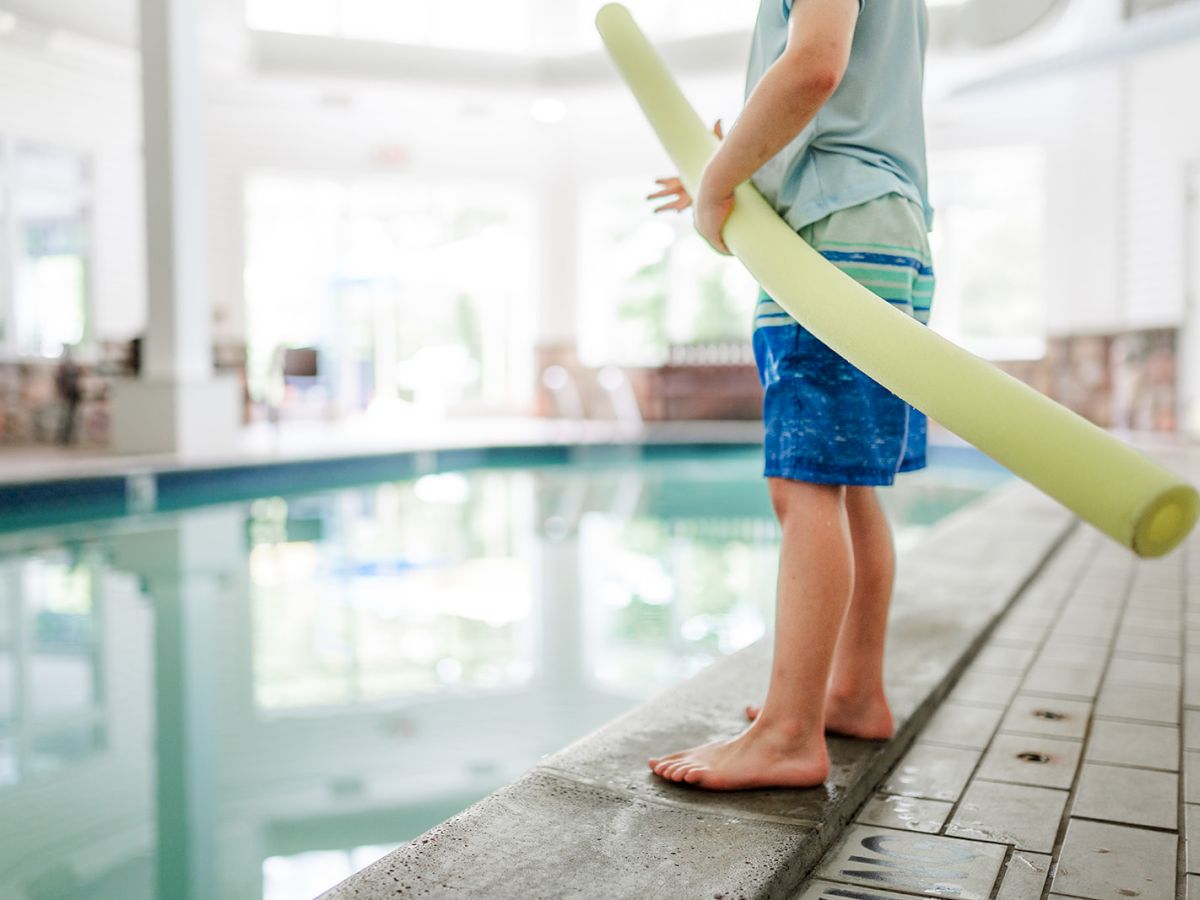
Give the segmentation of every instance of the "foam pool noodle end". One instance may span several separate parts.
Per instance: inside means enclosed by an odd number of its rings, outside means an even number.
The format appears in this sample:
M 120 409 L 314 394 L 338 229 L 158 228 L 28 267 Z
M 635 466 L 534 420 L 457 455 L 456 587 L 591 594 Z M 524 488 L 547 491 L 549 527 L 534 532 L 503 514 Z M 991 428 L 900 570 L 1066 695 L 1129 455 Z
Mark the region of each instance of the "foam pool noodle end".
M 722 233 L 727 246 L 776 302 L 831 349 L 892 392 L 1076 513 L 1079 517 L 1142 557 L 1159 557 L 1171 551 L 1188 535 L 1200 515 L 1200 495 L 1189 483 L 1099 427 L 979 357 L 964 350 L 886 302 L 826 261 L 790 228 L 749 182 L 737 187 L 735 207 Z M 604 43 L 690 192 L 695 193 L 704 167 L 719 144 L 677 86 L 663 62 L 623 5 L 612 3 L 600 8 L 595 20 Z

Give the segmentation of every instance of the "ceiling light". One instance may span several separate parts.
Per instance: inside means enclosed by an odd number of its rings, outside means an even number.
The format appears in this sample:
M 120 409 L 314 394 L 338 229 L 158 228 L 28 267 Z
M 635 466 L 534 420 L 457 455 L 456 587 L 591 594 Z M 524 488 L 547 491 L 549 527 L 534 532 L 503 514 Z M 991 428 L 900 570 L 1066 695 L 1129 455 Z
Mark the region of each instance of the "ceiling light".
M 554 98 L 545 97 L 537 100 L 531 105 L 530 114 L 536 121 L 548 124 L 556 124 L 561 122 L 565 119 L 567 110 L 564 103 Z

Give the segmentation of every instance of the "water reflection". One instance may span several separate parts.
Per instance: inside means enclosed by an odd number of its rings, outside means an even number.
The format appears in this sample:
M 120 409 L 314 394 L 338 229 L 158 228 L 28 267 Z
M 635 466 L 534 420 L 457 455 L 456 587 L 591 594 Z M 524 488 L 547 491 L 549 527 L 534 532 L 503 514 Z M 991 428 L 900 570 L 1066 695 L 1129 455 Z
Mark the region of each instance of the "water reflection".
M 534 638 L 532 572 L 528 560 L 514 550 L 513 532 L 521 522 L 519 505 L 530 489 L 513 476 L 482 476 L 470 485 L 464 476 L 447 474 L 364 492 L 334 495 L 290 504 L 281 499 L 259 501 L 250 506 L 248 553 L 253 612 L 255 696 L 260 709 L 280 711 L 364 703 L 398 697 L 414 698 L 450 688 L 498 689 L 526 684 L 533 675 Z
M 0 571 L 0 693 L 0 786 L 74 765 L 101 750 L 104 740 L 104 722 L 99 672 L 99 636 L 100 618 L 91 567 L 81 556 L 83 548 L 75 543 L 28 557 L 22 566 Z
M 0 893 L 35 898 L 307 898 L 518 776 L 532 764 L 672 682 L 761 637 L 772 619 L 777 534 L 755 455 L 730 454 L 627 466 L 443 473 L 411 482 L 0 535 L 0 834 Z M 926 471 L 885 495 L 902 547 L 938 516 L 974 497 L 1004 476 Z

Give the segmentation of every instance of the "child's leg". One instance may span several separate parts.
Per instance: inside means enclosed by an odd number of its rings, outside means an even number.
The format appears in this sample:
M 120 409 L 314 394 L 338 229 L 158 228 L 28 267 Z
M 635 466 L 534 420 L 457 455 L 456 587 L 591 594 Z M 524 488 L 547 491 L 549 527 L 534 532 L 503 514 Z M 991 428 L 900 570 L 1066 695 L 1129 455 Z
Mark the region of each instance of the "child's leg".
M 830 731 L 870 739 L 887 739 L 895 729 L 883 688 L 884 641 L 894 577 L 894 550 L 890 525 L 872 486 L 846 486 L 846 509 L 853 546 L 854 576 L 852 597 L 834 654 L 826 703 L 825 726 Z M 758 715 L 759 707 L 747 707 L 747 716 L 752 719 Z
M 891 528 L 873 486 L 847 486 L 846 504 L 854 550 L 855 580 L 851 604 L 841 631 L 832 666 L 826 712 L 826 726 L 829 730 L 866 738 L 885 739 L 891 737 L 894 727 L 884 692 L 883 663 L 888 611 L 893 588 L 895 560 Z
M 739 736 L 650 760 L 650 767 L 661 776 L 715 790 L 779 786 L 811 786 L 821 784 L 828 775 L 829 761 L 824 739 L 825 697 L 837 639 L 850 599 L 854 579 L 851 537 L 846 513 L 845 487 L 769 478 L 771 497 L 782 526 L 774 652 L 769 690 L 760 716 Z

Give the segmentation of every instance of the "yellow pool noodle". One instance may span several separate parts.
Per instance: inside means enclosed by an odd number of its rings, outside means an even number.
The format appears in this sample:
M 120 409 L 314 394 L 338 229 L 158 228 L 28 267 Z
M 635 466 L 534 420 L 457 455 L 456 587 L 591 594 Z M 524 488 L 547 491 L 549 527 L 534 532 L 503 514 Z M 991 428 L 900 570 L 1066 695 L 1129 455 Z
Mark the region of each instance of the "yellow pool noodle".
M 722 232 L 725 243 L 775 301 L 834 351 L 883 386 L 1076 513 L 1081 518 L 1143 557 L 1158 557 L 1178 546 L 1200 516 L 1200 496 L 1191 484 L 1103 430 L 981 358 L 961 348 L 883 300 L 825 260 L 802 239 L 748 182 L 736 188 L 735 207 Z M 718 142 L 683 95 L 660 58 L 623 5 L 612 2 L 599 10 L 595 22 L 610 54 L 692 194 Z

